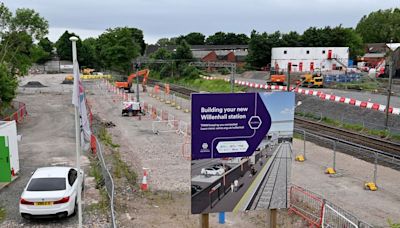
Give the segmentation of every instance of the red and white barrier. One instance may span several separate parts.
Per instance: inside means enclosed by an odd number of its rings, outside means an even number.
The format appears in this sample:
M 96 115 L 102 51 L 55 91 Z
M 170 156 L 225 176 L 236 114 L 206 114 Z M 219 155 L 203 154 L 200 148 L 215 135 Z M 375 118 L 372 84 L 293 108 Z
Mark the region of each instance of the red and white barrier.
M 326 94 L 321 91 L 315 90 L 303 89 L 305 88 L 290 87 L 296 93 L 304 95 L 315 96 L 320 97 L 320 99 L 325 100 L 341 103 L 343 103 L 359 107 L 364 108 L 385 112 L 386 110 L 386 106 L 381 104 L 375 103 L 370 102 L 370 98 L 368 101 L 363 101 L 357 100 L 353 98 L 342 97 L 331 94 Z M 261 84 L 239 80 L 235 80 L 235 84 L 252 88 L 258 88 L 268 90 L 286 91 L 288 87 L 284 86 Z M 400 115 L 400 108 L 389 107 L 389 112 L 396 115 Z M 211 77 L 205 77 L 201 77 L 207 80 L 214 80 L 219 78 Z M 229 79 L 225 79 L 225 81 L 229 81 Z

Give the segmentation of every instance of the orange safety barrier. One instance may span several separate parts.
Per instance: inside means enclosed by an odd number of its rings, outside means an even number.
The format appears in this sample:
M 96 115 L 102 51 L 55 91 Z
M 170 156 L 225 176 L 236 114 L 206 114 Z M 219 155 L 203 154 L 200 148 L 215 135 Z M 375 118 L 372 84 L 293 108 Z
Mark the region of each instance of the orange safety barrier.
M 12 108 L 13 106 L 15 109 L 16 105 L 18 108 L 15 112 L 10 115 L 7 116 L 0 120 L 5 121 L 10 121 L 15 120 L 17 124 L 18 123 L 22 123 L 24 119 L 25 119 L 28 114 L 26 109 L 26 105 L 24 103 L 16 101 L 15 100 L 12 104 Z

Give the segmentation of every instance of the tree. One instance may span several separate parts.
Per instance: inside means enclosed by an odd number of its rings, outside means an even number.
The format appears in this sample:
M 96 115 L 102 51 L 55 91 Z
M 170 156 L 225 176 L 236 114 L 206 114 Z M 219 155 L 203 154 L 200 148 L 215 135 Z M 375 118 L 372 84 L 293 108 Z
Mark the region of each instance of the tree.
M 249 38 L 247 35 L 243 34 L 228 33 L 220 32 L 216 32 L 215 34 L 208 37 L 207 36 L 206 43 L 206 44 L 213 45 L 247 45 L 249 42 Z
M 94 38 L 88 38 L 82 41 L 82 45 L 80 53 L 80 62 L 79 62 L 82 67 L 94 68 L 96 69 L 100 68 L 100 64 L 98 63 L 98 59 L 96 55 L 96 50 L 97 40 Z
M 256 68 L 260 68 L 265 66 L 271 62 L 271 51 L 273 47 L 277 47 L 282 46 L 281 33 L 278 31 L 269 35 L 265 32 L 260 34 L 254 30 L 251 33 L 249 45 L 249 52 L 246 61 L 252 66 Z
M 294 31 L 292 31 L 286 34 L 282 34 L 282 42 L 281 40 L 282 46 L 287 47 L 299 47 L 303 46 L 302 37 L 301 35 Z
M 356 27 L 356 31 L 360 34 L 364 42 L 369 43 L 381 43 L 400 42 L 400 8 L 394 8 L 396 9 L 379 10 L 363 16 L 358 23 Z
M 190 45 L 203 45 L 204 43 L 204 39 L 207 37 L 201 33 L 197 32 L 194 32 L 190 33 L 185 36 L 181 36 L 177 38 L 178 45 L 182 40 L 186 40 L 186 42 Z
M 43 38 L 48 32 L 48 22 L 32 9 L 17 9 L 14 15 L 3 3 L 0 3 L 0 111 L 5 107 L 7 107 L 15 96 L 16 95 L 15 91 L 17 87 L 17 75 L 23 75 L 27 73 L 29 68 L 33 62 L 37 55 L 37 47 L 34 42 Z
M 174 56 L 173 56 L 176 61 L 176 66 L 178 69 L 179 74 L 182 75 L 182 74 L 185 69 L 187 65 L 186 63 L 191 61 L 193 58 L 192 52 L 188 43 L 184 40 L 177 46 Z
M 161 38 L 155 43 L 158 45 L 162 47 L 170 46 L 172 45 L 176 45 L 176 38 L 170 38 L 172 39 L 166 38 Z
M 52 53 L 53 49 L 53 43 L 46 37 L 42 39 L 41 39 L 37 45 L 34 45 L 34 49 L 32 50 L 35 55 L 34 62 L 41 64 L 42 64 L 50 60 L 51 60 Z
M 193 59 L 193 57 L 191 49 L 189 44 L 184 40 L 177 46 L 176 51 L 174 58 L 174 59 L 181 60 L 189 60 L 189 61 Z
M 211 45 L 222 45 L 226 44 L 226 34 L 224 32 L 220 31 L 221 32 L 217 32 L 213 35 L 208 36 L 206 40 L 206 44 Z
M 4 64 L 0 64 L 0 114 L 2 114 L 2 110 L 9 105 L 16 95 L 16 90 L 18 85 L 16 76 L 10 74 L 8 67 Z
M 102 67 L 103 67 L 123 73 L 129 74 L 132 69 L 131 65 L 133 60 L 141 54 L 141 41 L 138 42 L 138 38 L 142 33 L 140 30 L 126 27 L 119 27 L 112 29 L 107 29 L 104 33 L 99 36 L 96 48 L 97 53 L 99 61 Z
M 60 37 L 56 42 L 55 44 L 57 51 L 58 57 L 62 60 L 67 60 L 72 61 L 72 42 L 70 41 L 70 37 L 74 36 L 78 38 L 78 40 L 76 43 L 77 49 L 78 61 L 80 61 L 82 48 L 82 42 L 79 38 L 79 36 L 74 33 L 69 33 L 67 29 Z

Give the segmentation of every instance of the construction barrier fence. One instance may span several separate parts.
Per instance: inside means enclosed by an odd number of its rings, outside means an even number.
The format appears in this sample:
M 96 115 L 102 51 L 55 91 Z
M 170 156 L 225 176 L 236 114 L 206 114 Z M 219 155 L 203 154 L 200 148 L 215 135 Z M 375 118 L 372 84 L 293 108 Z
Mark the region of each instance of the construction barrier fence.
M 301 217 L 306 220 L 310 227 L 327 227 L 368 228 L 374 227 L 358 219 L 358 218 L 347 211 L 324 199 L 323 197 L 304 188 L 295 185 L 291 185 L 290 192 L 289 213 L 293 213 Z
M 18 123 L 22 123 L 24 121 L 28 114 L 26 109 L 26 105 L 24 103 L 16 101 L 13 101 L 11 105 L 12 108 L 17 110 L 16 111 L 12 113 L 7 115 L 3 118 L 0 120 L 5 121 L 10 121 L 15 120 L 17 124 Z

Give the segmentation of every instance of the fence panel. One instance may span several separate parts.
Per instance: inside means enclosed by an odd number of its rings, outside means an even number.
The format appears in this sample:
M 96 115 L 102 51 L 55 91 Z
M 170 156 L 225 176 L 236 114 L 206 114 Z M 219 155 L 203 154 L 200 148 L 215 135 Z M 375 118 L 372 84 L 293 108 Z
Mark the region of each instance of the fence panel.
M 290 201 L 289 212 L 292 212 L 300 216 L 308 222 L 310 226 L 321 227 L 322 219 L 324 203 L 321 198 L 302 188 L 297 186 L 292 186 L 290 189 Z

